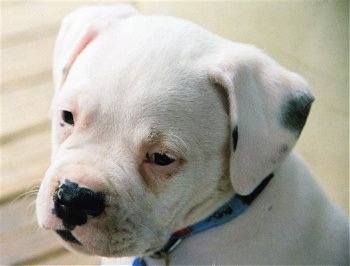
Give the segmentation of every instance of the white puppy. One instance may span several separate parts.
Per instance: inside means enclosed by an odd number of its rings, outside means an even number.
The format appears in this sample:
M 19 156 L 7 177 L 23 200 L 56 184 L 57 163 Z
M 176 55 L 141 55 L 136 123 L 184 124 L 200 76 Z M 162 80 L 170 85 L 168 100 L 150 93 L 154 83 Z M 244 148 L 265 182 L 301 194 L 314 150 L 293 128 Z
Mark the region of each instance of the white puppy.
M 329 202 L 300 158 L 290 153 L 305 123 L 313 98 L 307 84 L 300 76 L 285 69 L 254 47 L 225 40 L 187 21 L 169 17 L 141 15 L 130 6 L 87 6 L 67 16 L 64 20 L 57 40 L 54 58 L 54 80 L 56 91 L 52 106 L 52 162 L 41 185 L 37 200 L 37 216 L 40 227 L 58 232 L 66 247 L 105 257 L 131 257 L 131 259 L 117 259 L 114 263 L 160 264 L 349 264 L 349 225 L 346 217 Z

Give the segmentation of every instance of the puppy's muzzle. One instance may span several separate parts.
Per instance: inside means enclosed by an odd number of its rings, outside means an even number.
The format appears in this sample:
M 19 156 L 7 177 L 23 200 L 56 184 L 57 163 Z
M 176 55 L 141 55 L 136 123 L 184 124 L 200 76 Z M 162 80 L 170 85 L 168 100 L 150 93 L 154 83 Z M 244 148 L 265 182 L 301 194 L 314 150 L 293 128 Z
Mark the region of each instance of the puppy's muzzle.
M 64 228 L 69 231 L 73 230 L 77 225 L 82 225 L 88 222 L 88 218 L 93 218 L 98 216 L 104 211 L 105 207 L 105 195 L 101 192 L 95 192 L 87 188 L 81 187 L 76 183 L 69 181 L 71 180 L 66 179 L 64 183 L 59 186 L 55 193 L 53 197 L 54 205 L 52 212 L 58 217 L 62 220 Z

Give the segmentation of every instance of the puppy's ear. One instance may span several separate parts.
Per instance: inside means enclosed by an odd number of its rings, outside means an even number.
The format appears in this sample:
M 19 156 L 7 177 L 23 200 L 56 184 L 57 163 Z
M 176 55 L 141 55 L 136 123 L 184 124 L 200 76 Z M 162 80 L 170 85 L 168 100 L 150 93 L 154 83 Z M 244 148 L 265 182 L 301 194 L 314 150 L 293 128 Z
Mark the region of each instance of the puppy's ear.
M 211 65 L 210 78 L 212 82 L 224 90 L 228 98 L 232 136 L 230 171 L 232 185 L 237 193 L 244 195 L 250 194 L 262 181 L 266 177 L 274 171 L 288 155 L 295 144 L 305 123 L 314 98 L 309 90 L 306 82 L 298 75 L 288 71 L 257 49 L 248 45 L 230 44 L 221 54 L 217 54 L 210 61 L 217 61 Z
M 134 8 L 128 5 L 112 5 L 108 6 L 87 6 L 74 11 L 65 17 L 63 21 L 56 41 L 54 55 L 54 64 L 53 68 L 54 80 L 56 91 L 63 85 L 75 61 L 83 51 L 98 35 L 102 31 L 107 28 L 120 19 L 125 18 L 138 13 Z

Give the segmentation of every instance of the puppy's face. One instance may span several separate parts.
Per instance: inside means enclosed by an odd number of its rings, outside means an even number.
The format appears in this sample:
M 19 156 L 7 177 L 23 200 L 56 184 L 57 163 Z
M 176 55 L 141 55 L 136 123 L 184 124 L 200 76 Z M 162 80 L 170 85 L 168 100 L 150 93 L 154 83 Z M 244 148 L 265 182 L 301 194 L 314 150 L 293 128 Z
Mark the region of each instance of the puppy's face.
M 272 173 L 289 154 L 305 123 L 313 98 L 304 80 L 299 76 L 286 70 L 260 51 L 250 46 L 230 42 L 214 35 L 191 23 L 174 18 L 141 16 L 131 7 L 110 6 L 84 8 L 73 13 L 65 19 L 56 43 L 54 69 L 56 92 L 52 107 L 52 139 L 53 145 L 52 162 L 42 182 L 37 201 L 37 218 L 40 226 L 58 233 L 66 246 L 83 252 L 106 256 L 125 256 L 157 251 L 164 245 L 173 232 L 205 218 L 236 192 L 246 195 L 252 192 L 266 176 Z
M 124 44 L 110 36 L 96 40 L 75 63 L 62 87 L 53 101 L 52 113 L 53 147 L 52 162 L 43 181 L 37 202 L 39 223 L 43 227 L 58 231 L 65 240 L 65 245 L 90 253 L 106 256 L 122 256 L 155 251 L 165 244 L 171 233 L 203 217 L 202 204 L 210 196 L 232 190 L 227 177 L 229 137 L 229 119 L 218 91 L 210 83 L 209 79 L 196 64 L 197 59 L 190 56 L 195 51 L 185 51 L 186 47 L 174 47 L 171 40 L 158 39 L 156 43 L 135 46 L 143 40 L 131 33 L 123 36 Z M 67 225 L 58 214 L 55 197 L 61 193 L 60 187 L 68 182 L 77 184 L 79 188 L 86 188 L 104 195 L 105 209 L 95 217 L 87 214 L 86 222 Z M 159 46 L 165 50 L 159 51 Z

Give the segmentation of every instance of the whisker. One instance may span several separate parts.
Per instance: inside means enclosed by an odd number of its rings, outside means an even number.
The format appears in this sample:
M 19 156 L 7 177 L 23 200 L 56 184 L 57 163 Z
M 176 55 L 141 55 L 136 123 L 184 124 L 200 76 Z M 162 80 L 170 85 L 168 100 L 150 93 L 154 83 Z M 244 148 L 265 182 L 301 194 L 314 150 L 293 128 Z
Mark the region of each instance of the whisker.
M 36 184 L 34 185 L 26 191 L 20 194 L 16 197 L 10 202 L 10 205 L 14 204 L 18 201 L 21 200 L 30 200 L 30 203 L 28 204 L 26 209 L 34 212 L 35 208 L 34 209 L 35 205 L 36 195 L 38 194 L 39 190 L 39 186 L 40 185 Z
M 16 201 L 20 199 L 25 199 L 32 196 L 37 194 L 39 190 L 39 185 L 35 185 L 34 187 L 22 193 L 16 197 L 13 201 Z

